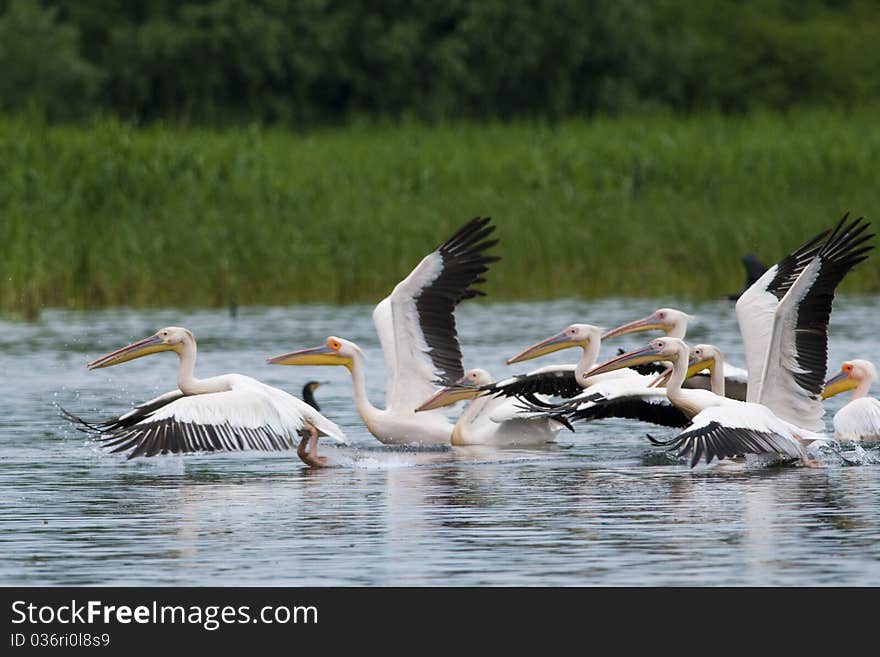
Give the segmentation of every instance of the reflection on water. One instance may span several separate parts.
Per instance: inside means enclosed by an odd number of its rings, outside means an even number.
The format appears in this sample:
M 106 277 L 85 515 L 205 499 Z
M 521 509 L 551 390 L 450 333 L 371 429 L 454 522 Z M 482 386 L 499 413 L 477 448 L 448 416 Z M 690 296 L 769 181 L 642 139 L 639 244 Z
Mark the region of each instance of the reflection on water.
M 0 360 L 4 380 L 0 406 L 0 509 L 2 553 L 0 584 L 279 585 L 854 584 L 880 584 L 880 469 L 875 464 L 850 467 L 834 453 L 823 457 L 825 468 L 759 467 L 737 464 L 693 471 L 647 444 L 644 432 L 663 430 L 627 422 L 602 421 L 560 434 L 558 444 L 535 449 L 447 448 L 420 450 L 382 448 L 367 434 L 353 410 L 347 373 L 341 368 L 304 369 L 263 366 L 265 356 L 315 344 L 332 332 L 360 343 L 376 373 L 368 381 L 374 402 L 382 401 L 381 356 L 367 307 L 304 307 L 293 309 L 242 308 L 236 321 L 221 311 L 119 310 L 86 313 L 46 312 L 39 324 L 0 323 Z M 127 460 L 104 453 L 58 418 L 56 403 L 87 415 L 111 415 L 173 386 L 175 358 L 159 356 L 96 372 L 85 371 L 86 361 L 169 324 L 187 325 L 200 340 L 199 372 L 204 376 L 234 370 L 296 392 L 309 377 L 331 381 L 317 392 L 324 411 L 348 431 L 352 447 L 322 447 L 338 467 L 316 472 L 304 468 L 293 454 L 230 454 Z M 611 326 L 664 305 L 679 305 L 700 317 L 692 338 L 719 344 L 736 365 L 744 362 L 731 306 L 725 301 L 694 305 L 665 300 L 486 305 L 465 304 L 458 315 L 466 367 L 484 366 L 498 376 L 528 368 L 506 368 L 504 358 L 575 320 Z M 831 364 L 856 356 L 880 361 L 880 348 L 863 329 L 877 313 L 880 298 L 842 298 L 832 319 Z M 629 336 L 602 351 L 636 345 L 640 338 Z M 554 362 L 574 361 L 575 354 L 562 352 Z M 836 397 L 828 405 L 831 414 L 846 400 Z

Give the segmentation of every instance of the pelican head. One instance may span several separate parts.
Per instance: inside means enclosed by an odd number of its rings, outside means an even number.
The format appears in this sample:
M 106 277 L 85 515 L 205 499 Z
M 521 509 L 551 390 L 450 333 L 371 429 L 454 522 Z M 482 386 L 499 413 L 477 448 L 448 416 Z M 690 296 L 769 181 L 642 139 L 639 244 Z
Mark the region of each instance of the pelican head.
M 473 399 L 482 393 L 481 387 L 494 383 L 494 379 L 486 370 L 480 369 L 467 370 L 463 376 L 452 384 L 440 390 L 414 410 L 418 412 L 431 410 L 447 406 L 462 400 Z
M 713 371 L 722 357 L 720 349 L 712 345 L 701 344 L 691 347 L 689 351 L 688 369 L 685 375 L 685 379 L 689 378 L 706 369 Z M 667 369 L 652 380 L 648 387 L 665 387 L 671 377 L 672 371 L 672 367 L 667 367 Z
M 595 367 L 585 374 L 585 378 L 612 371 L 643 364 L 661 361 L 675 362 L 684 357 L 688 357 L 689 350 L 687 346 L 681 339 L 665 337 L 653 340 L 645 347 L 628 352 Z
M 559 333 L 527 348 L 507 361 L 508 365 L 528 360 L 560 350 L 575 347 L 581 347 L 585 349 L 594 340 L 597 345 L 600 340 L 601 330 L 593 325 L 585 324 L 571 324 Z
M 662 308 L 641 319 L 622 325 L 607 332 L 601 336 L 603 340 L 614 337 L 631 333 L 652 330 L 662 330 L 668 337 L 683 338 L 686 333 L 688 321 L 694 319 L 694 317 L 676 309 L 668 308 Z
M 713 371 L 717 364 L 722 358 L 722 356 L 719 348 L 713 345 L 703 344 L 699 344 L 690 348 L 689 353 L 689 364 L 687 378 L 705 369 Z
M 267 359 L 267 363 L 279 365 L 314 365 L 339 365 L 351 368 L 356 356 L 364 356 L 359 347 L 352 342 L 335 336 L 329 336 L 324 344 L 317 347 L 289 352 L 278 356 Z
M 161 329 L 151 336 L 131 344 L 91 362 L 86 366 L 91 370 L 115 365 L 151 354 L 166 351 L 175 351 L 179 353 L 186 343 L 195 344 L 195 339 L 191 331 L 185 328 L 172 326 Z
M 823 400 L 843 392 L 854 389 L 864 383 L 866 392 L 872 383 L 877 380 L 878 376 L 875 366 L 869 360 L 856 359 L 843 362 L 839 373 L 827 381 L 821 395 Z

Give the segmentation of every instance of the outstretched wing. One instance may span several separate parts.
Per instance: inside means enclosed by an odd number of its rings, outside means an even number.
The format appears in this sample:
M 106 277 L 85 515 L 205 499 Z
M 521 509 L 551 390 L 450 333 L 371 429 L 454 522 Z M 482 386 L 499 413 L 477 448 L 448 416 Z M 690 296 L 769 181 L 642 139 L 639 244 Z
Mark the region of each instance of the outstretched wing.
M 434 380 L 456 380 L 464 375 L 453 309 L 463 300 L 483 294 L 472 287 L 485 281 L 482 276 L 488 269 L 489 264 L 499 259 L 484 253 L 498 241 L 487 239 L 494 229 L 489 218 L 477 217 L 469 222 L 420 262 L 410 274 L 396 286 L 390 296 L 381 302 L 374 315 L 388 369 L 387 408 L 412 411 L 435 392 Z
M 80 430 L 90 433 L 99 434 L 104 434 L 127 429 L 137 424 L 163 407 L 185 395 L 179 390 L 174 390 L 163 394 L 153 399 L 138 405 L 126 413 L 118 417 L 93 422 L 85 420 L 61 408 L 61 412 L 64 417 L 75 424 L 79 425 Z
M 372 317 L 379 338 L 385 364 L 386 382 L 386 397 L 390 395 L 390 391 L 394 388 L 396 379 L 397 370 L 396 349 L 394 337 L 394 326 L 392 318 L 391 300 L 390 296 L 383 299 L 374 309 Z
M 616 393 L 604 394 L 597 392 L 586 395 L 581 402 L 567 416 L 570 421 L 612 418 L 622 418 L 638 420 L 664 426 L 681 428 L 687 426 L 690 421 L 686 415 L 669 401 L 664 389 L 646 388 L 639 390 L 621 391 Z
M 579 395 L 558 405 L 548 408 L 555 412 L 564 413 L 570 421 L 612 418 L 623 418 L 639 420 L 665 426 L 681 427 L 688 426 L 689 418 L 668 400 L 665 388 L 648 387 L 643 384 L 633 384 L 631 377 L 619 379 L 607 379 L 590 386 Z
M 559 403 L 551 403 L 532 394 L 521 395 L 519 408 L 528 412 L 550 414 L 564 417 L 571 421 L 611 418 L 635 419 L 665 426 L 684 427 L 691 421 L 682 411 L 671 403 L 667 397 L 665 388 L 648 387 L 642 383 L 634 383 L 632 375 L 622 378 L 601 380 L 578 394 Z
M 732 412 L 730 408 L 721 406 L 707 409 L 696 415 L 688 428 L 670 440 L 662 441 L 649 437 L 654 444 L 666 446 L 671 450 L 677 450 L 677 456 L 691 456 L 690 464 L 693 468 L 703 457 L 707 464 L 716 459 L 732 458 L 749 454 L 778 454 L 795 458 L 804 457 L 803 447 L 789 434 L 784 433 L 777 427 L 765 422 L 763 418 L 754 413 L 743 413 L 740 408 Z
M 321 433 L 344 441 L 344 435 L 338 427 L 305 404 L 287 394 L 255 382 L 237 381 L 231 389 L 223 392 L 184 396 L 178 391 L 157 398 L 114 420 L 98 423 L 87 422 L 65 411 L 67 418 L 80 424 L 84 431 L 94 434 L 100 442 L 112 452 L 128 451 L 127 458 L 173 453 L 256 450 L 266 451 L 285 450 L 295 448 L 308 415 L 308 422 L 315 425 Z
M 798 426 L 818 432 L 824 427 L 821 419 L 824 412 L 820 397 L 827 371 L 828 324 L 836 288 L 850 270 L 868 257 L 866 253 L 874 247 L 864 245 L 873 235 L 865 234 L 869 224 L 861 218 L 848 222 L 845 215 L 818 252 L 789 288 L 775 309 L 770 343 L 761 376 L 760 391 L 757 401 L 771 409 L 777 417 Z
M 777 305 L 797 278 L 817 254 L 829 232 L 826 230 L 807 242 L 766 271 L 763 275 L 742 294 L 736 304 L 736 313 L 745 349 L 747 370 L 752 374 L 752 380 L 748 383 L 747 400 L 751 402 L 757 401 L 760 395 L 760 374 L 763 370 L 772 331 L 774 315 Z
M 530 399 L 536 395 L 542 395 L 566 398 L 571 398 L 583 392 L 583 388 L 579 385 L 574 375 L 575 365 L 555 365 L 539 369 L 529 373 L 515 376 L 481 387 L 488 393 L 506 397 L 520 397 Z

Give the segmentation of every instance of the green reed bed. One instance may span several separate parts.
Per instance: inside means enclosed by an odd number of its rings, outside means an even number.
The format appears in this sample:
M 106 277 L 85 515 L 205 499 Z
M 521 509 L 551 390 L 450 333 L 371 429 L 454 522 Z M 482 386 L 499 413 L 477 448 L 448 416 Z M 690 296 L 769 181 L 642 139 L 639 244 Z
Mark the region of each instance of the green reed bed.
M 139 128 L 110 119 L 83 126 L 54 126 L 19 118 L 0 119 L 0 311 L 34 313 L 45 306 L 277 304 L 377 300 L 429 250 L 466 219 L 476 215 L 494 216 L 502 243 L 486 291 L 497 299 L 534 299 L 566 296 L 651 295 L 715 296 L 739 288 L 742 276 L 739 255 L 752 250 L 768 263 L 850 210 L 880 222 L 880 133 L 874 109 L 844 113 L 806 111 L 786 116 L 597 119 L 556 123 L 356 125 L 301 134 L 255 127 L 218 130 L 161 126 Z M 848 292 L 880 291 L 880 259 L 862 266 L 844 285 Z

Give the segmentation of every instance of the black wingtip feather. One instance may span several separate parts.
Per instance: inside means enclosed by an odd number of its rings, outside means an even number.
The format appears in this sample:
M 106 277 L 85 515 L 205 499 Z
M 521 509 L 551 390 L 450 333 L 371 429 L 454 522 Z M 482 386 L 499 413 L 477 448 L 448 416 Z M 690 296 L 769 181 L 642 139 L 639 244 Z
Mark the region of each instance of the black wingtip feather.
M 838 286 L 851 270 L 866 259 L 874 246 L 866 243 L 875 236 L 867 231 L 871 224 L 862 217 L 850 220 L 847 212 L 831 231 L 815 256 L 819 262 L 819 270 L 817 276 L 798 303 L 795 344 L 797 353 L 796 358 L 800 371 L 793 375 L 797 384 L 811 395 L 820 395 L 827 372 L 828 338 L 828 326 L 832 309 L 832 303 Z
M 773 442 L 780 437 L 770 433 L 739 427 L 726 427 L 715 420 L 695 429 L 684 431 L 677 436 L 667 441 L 659 441 L 648 435 L 649 440 L 655 445 L 667 447 L 669 451 L 675 450 L 676 456 L 683 457 L 690 456 L 690 467 L 695 467 L 702 457 L 707 465 L 714 459 L 720 460 L 744 456 L 748 454 L 778 454 L 790 456 L 789 452 L 777 447 Z
M 161 454 L 176 453 L 188 454 L 200 452 L 256 450 L 265 451 L 278 451 L 292 449 L 296 446 L 294 436 L 275 434 L 266 427 L 234 427 L 227 421 L 222 426 L 204 425 L 182 422 L 172 417 L 151 421 L 150 416 L 158 409 L 174 400 L 164 399 L 139 407 L 132 413 L 126 414 L 125 420 L 118 419 L 95 423 L 84 420 L 63 409 L 62 416 L 78 425 L 80 429 L 93 435 L 109 453 L 128 452 L 125 457 L 130 460 L 140 456 L 149 457 Z
M 646 436 L 651 443 L 657 446 L 668 446 L 675 439 L 669 440 L 662 440 L 654 438 L 651 434 L 646 434 Z
M 568 415 L 573 420 L 593 420 L 609 418 L 619 418 L 634 419 L 659 425 L 680 428 L 689 425 L 689 420 L 680 409 L 668 402 L 652 403 L 638 396 L 625 396 L 607 399 L 600 395 L 594 395 L 590 400 L 584 399 L 580 405 Z
M 76 429 L 85 433 L 94 434 L 101 434 L 103 430 L 102 426 L 106 423 L 100 422 L 88 421 L 74 414 L 59 406 L 61 417 L 69 421 L 74 424 Z
M 573 370 L 569 369 L 559 369 L 530 374 L 515 375 L 511 381 L 493 384 L 486 386 L 487 390 L 492 392 L 499 396 L 510 397 L 521 397 L 538 394 L 557 397 L 570 398 L 582 393 L 583 389 L 576 380 Z
M 429 348 L 428 353 L 436 370 L 445 378 L 458 379 L 464 374 L 454 315 L 455 308 L 462 300 L 484 296 L 484 292 L 473 287 L 483 283 L 490 264 L 499 260 L 498 256 L 485 254 L 487 250 L 499 244 L 497 239 L 487 239 L 496 230 L 489 217 L 474 217 L 434 250 L 443 259 L 443 269 L 436 279 L 424 288 L 415 300 L 423 335 Z

